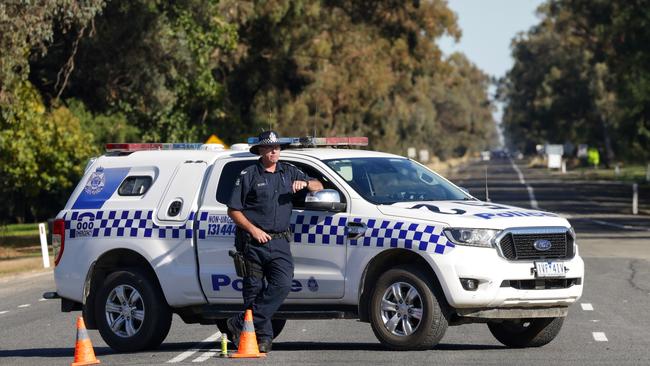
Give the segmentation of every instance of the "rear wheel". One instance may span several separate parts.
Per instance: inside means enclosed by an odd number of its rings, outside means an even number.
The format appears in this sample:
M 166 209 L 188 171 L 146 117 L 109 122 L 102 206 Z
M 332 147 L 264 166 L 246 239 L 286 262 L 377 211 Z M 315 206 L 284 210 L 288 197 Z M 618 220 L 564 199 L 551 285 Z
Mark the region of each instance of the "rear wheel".
M 550 343 L 560 332 L 564 319 L 563 317 L 556 318 L 547 318 L 525 319 L 509 320 L 501 322 L 491 322 L 487 324 L 490 331 L 498 341 L 507 346 L 515 348 L 534 347 L 539 347 Z
M 441 340 L 448 326 L 447 320 L 441 306 L 442 294 L 434 286 L 430 285 L 432 279 L 428 278 L 419 268 L 411 266 L 404 266 L 392 269 L 383 274 L 378 280 L 370 301 L 370 318 L 373 331 L 378 339 L 387 347 L 397 350 L 405 350 L 426 349 L 434 347 Z
M 162 343 L 169 331 L 171 325 L 172 313 L 158 287 L 148 275 L 142 271 L 134 268 L 114 272 L 108 275 L 98 293 L 95 303 L 95 316 L 99 332 L 106 343 L 116 351 L 125 352 L 132 352 L 150 348 L 156 348 Z

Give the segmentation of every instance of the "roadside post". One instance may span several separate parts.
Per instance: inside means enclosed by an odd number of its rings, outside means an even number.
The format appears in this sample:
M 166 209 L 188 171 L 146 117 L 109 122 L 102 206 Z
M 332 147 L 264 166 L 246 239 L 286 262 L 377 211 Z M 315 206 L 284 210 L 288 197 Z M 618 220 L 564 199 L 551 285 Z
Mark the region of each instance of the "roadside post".
M 563 145 L 557 144 L 546 144 L 544 150 L 546 155 L 547 161 L 547 169 L 563 169 L 563 161 L 562 157 L 564 153 L 564 149 Z M 562 171 L 563 173 L 566 171 Z
M 562 160 L 561 171 L 564 174 L 566 174 L 566 160 Z
M 615 176 L 618 177 L 620 176 L 620 163 L 616 163 L 615 166 Z
M 638 185 L 639 184 L 635 183 L 633 185 L 633 192 L 632 209 L 632 213 L 635 215 L 639 214 L 638 213 Z
M 425 149 L 421 149 L 419 152 L 419 161 L 424 164 L 429 163 L 430 159 L 429 150 Z
M 50 266 L 49 256 L 48 252 L 46 235 L 45 224 L 40 222 L 39 227 L 39 232 L 41 248 L 42 251 L 43 263 L 44 268 L 49 268 Z
M 415 147 L 409 147 L 407 150 L 407 154 L 408 158 L 413 159 L 417 158 L 416 149 Z
M 650 164 L 647 165 L 646 176 L 646 182 L 650 182 Z

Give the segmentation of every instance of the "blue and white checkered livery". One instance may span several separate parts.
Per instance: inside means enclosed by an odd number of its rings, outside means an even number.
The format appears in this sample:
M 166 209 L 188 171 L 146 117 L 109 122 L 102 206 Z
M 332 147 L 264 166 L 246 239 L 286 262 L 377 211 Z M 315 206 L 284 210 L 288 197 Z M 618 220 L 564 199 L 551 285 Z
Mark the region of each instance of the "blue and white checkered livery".
M 121 238 L 127 237 L 132 238 L 187 239 L 193 236 L 192 224 L 194 216 L 193 211 L 189 216 L 187 221 L 182 226 L 158 226 L 152 221 L 153 214 L 152 210 L 101 210 L 97 211 L 72 211 L 68 220 L 68 212 L 64 217 L 65 221 L 66 237 L 69 238 L 86 237 Z
M 442 227 L 430 225 L 387 220 L 352 218 L 351 222 L 364 223 L 367 227 L 365 234 L 361 237 L 348 242 L 350 246 L 381 248 L 401 248 L 433 252 L 442 254 L 454 247 L 453 243 L 449 242 L 442 233 Z M 292 218 L 291 227 L 293 234 L 293 242 L 297 244 L 304 244 L 345 245 L 346 241 L 348 219 L 342 216 L 334 217 L 327 215 L 296 215 Z

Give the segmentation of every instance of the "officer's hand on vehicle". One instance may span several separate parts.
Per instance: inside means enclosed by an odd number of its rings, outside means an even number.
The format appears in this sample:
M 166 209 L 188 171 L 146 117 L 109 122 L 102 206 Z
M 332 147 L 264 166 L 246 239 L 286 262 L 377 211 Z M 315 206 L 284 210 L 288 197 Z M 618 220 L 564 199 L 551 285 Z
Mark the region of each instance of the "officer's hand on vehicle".
M 258 228 L 254 228 L 250 233 L 253 238 L 258 242 L 261 243 L 265 243 L 271 240 L 271 236 L 264 231 Z
M 294 193 L 299 191 L 307 187 L 308 186 L 308 182 L 304 180 L 298 180 L 294 181 L 292 186 L 293 192 Z

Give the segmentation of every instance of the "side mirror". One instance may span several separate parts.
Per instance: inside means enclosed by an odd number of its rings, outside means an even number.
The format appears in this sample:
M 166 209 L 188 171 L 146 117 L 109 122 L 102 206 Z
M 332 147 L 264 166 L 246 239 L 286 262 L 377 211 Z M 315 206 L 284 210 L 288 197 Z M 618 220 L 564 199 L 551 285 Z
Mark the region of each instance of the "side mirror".
M 305 208 L 309 210 L 326 211 L 341 212 L 346 210 L 346 203 L 342 203 L 340 199 L 340 195 L 338 191 L 331 189 L 324 189 L 317 192 L 310 192 L 306 195 L 305 200 Z

